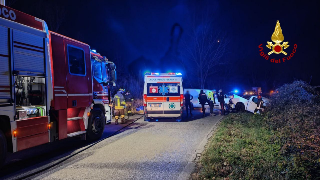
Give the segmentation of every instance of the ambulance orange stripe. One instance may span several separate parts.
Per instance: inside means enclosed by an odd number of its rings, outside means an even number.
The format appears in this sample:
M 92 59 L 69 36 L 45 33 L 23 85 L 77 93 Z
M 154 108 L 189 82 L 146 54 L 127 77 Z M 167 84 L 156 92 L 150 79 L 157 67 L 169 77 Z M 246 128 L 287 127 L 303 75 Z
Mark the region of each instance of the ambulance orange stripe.
M 147 97 L 147 102 L 167 102 L 167 98 L 168 97 L 163 96 L 161 97 Z M 169 97 L 169 101 L 168 102 L 180 102 L 180 97 Z
M 147 97 L 147 101 L 161 101 L 159 100 L 163 101 L 165 99 L 162 97 Z

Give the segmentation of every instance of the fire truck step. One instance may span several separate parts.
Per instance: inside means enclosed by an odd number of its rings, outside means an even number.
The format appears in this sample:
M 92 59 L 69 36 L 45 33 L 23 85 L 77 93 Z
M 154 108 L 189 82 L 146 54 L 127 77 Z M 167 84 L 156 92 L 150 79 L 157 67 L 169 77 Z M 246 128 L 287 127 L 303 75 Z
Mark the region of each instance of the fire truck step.
M 83 119 L 83 117 L 73 117 L 71 118 L 67 118 L 68 121 L 79 120 L 79 119 Z
M 77 131 L 79 132 L 75 132 L 73 133 L 67 134 L 68 137 L 72 137 L 77 136 L 83 134 L 87 133 L 85 132 L 87 131 Z

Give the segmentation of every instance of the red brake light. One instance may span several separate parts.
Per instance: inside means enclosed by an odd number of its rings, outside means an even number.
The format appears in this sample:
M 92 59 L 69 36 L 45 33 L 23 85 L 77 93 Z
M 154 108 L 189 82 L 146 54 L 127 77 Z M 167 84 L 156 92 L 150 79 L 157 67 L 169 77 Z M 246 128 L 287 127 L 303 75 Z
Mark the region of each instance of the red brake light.
M 16 137 L 17 137 L 17 130 L 14 130 L 13 132 L 13 136 Z
M 143 101 L 145 108 L 147 105 L 147 95 L 145 93 L 143 97 Z
M 180 96 L 180 100 L 181 106 L 183 106 L 183 102 L 184 96 L 182 93 Z

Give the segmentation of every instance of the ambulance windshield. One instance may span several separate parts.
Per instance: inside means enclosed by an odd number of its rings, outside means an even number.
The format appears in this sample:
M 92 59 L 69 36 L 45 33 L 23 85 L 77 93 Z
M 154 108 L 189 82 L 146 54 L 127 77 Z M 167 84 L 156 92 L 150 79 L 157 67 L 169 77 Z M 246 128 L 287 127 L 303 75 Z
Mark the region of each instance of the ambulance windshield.
M 180 96 L 180 87 L 179 83 L 147 83 L 147 95 L 150 96 Z

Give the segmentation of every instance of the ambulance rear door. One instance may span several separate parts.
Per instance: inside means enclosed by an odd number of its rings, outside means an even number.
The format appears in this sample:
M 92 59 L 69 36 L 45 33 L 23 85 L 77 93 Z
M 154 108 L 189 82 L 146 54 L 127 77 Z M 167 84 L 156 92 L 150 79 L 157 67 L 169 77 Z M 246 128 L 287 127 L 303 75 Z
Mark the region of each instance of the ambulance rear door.
M 147 108 L 148 114 L 163 114 L 163 109 L 164 95 L 162 95 L 159 91 L 160 84 L 156 82 L 152 83 L 147 83 L 146 92 L 147 90 Z
M 181 87 L 180 89 L 181 83 L 182 82 L 165 82 L 164 84 L 163 82 L 159 88 L 159 92 L 164 96 L 164 100 L 163 105 L 164 114 L 177 114 L 177 115 L 181 113 L 180 99 L 180 95 Z

